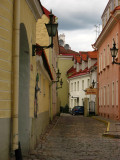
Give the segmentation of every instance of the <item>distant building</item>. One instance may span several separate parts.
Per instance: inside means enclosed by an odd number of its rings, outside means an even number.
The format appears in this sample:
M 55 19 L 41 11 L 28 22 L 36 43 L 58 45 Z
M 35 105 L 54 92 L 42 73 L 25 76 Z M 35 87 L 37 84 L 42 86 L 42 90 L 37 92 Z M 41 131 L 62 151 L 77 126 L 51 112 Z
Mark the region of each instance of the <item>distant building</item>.
M 84 98 L 88 98 L 89 105 L 88 106 L 87 110 L 90 111 L 95 112 L 97 115 L 97 108 L 94 106 L 97 106 L 96 101 L 96 95 L 86 95 L 86 89 L 91 87 L 93 80 L 97 82 L 97 70 L 96 72 L 97 66 L 97 51 L 93 51 L 89 52 L 80 52 L 79 55 L 75 55 L 73 58 L 74 64 L 67 72 L 68 79 L 69 85 L 69 106 L 71 110 L 74 106 L 84 106 Z M 94 88 L 98 88 L 97 87 L 96 82 L 95 84 Z
M 65 42 L 65 34 L 63 33 L 64 34 L 60 34 L 59 37 L 59 45 L 62 46 L 67 50 L 67 49 L 71 49 L 71 48 L 68 43 L 67 45 Z
M 67 72 L 69 68 L 73 66 L 73 62 L 72 59 L 74 55 L 78 55 L 79 53 L 69 49 L 65 49 L 63 46 L 59 46 L 59 50 L 60 50 L 58 57 L 58 67 L 61 73 L 61 77 L 63 81 L 63 86 L 62 88 L 58 90 L 58 94 L 60 105 L 64 107 L 65 105 L 69 103 L 68 99 L 69 87 L 67 80 L 67 77 L 66 72 Z

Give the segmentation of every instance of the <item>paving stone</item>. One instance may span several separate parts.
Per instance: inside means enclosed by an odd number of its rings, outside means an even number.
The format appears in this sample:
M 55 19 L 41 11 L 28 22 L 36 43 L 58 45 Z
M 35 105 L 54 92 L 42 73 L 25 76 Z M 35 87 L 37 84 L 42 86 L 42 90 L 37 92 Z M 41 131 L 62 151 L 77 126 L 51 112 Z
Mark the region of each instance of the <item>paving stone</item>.
M 41 139 L 39 144 L 36 149 L 29 158 L 33 160 L 85 160 L 120 160 L 120 139 L 114 139 L 103 137 L 102 135 L 106 129 L 106 125 L 103 123 L 94 119 L 88 117 L 67 115 L 63 114 L 59 119 L 56 125 L 55 122 L 49 126 L 47 132 L 46 130 L 45 138 L 44 135 Z

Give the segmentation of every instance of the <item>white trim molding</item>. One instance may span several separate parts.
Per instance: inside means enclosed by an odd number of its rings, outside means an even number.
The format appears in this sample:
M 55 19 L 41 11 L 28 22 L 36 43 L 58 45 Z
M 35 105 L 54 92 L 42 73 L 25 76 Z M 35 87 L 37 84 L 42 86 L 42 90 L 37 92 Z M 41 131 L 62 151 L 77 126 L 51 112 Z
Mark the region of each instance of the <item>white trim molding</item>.
M 40 18 L 42 17 L 43 13 L 42 6 L 40 4 L 39 0 L 26 0 L 26 1 L 34 16 L 36 20 L 36 21 Z

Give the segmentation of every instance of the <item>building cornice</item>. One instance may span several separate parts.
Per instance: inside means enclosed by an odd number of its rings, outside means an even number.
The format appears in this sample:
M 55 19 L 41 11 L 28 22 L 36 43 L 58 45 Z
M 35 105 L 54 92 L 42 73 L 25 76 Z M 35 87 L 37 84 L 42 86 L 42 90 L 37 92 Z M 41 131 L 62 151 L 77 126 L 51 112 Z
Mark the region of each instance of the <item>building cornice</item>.
M 83 75 L 72 77 L 73 78 L 68 78 L 68 80 L 72 80 L 80 78 L 86 77 L 90 76 L 90 73 L 88 73 Z
M 56 56 L 59 58 L 68 59 L 73 58 L 73 56 L 69 56 L 60 55 Z
M 99 48 L 102 43 L 107 35 L 109 34 L 115 24 L 117 24 L 120 19 L 120 10 L 116 10 L 114 14 L 111 16 L 106 25 L 103 29 L 100 35 L 96 41 L 94 45 L 96 48 Z
M 36 21 L 40 18 L 41 18 L 43 14 L 43 10 L 41 5 L 39 1 L 37 0 L 26 0 L 26 1 L 34 16 L 36 20 Z

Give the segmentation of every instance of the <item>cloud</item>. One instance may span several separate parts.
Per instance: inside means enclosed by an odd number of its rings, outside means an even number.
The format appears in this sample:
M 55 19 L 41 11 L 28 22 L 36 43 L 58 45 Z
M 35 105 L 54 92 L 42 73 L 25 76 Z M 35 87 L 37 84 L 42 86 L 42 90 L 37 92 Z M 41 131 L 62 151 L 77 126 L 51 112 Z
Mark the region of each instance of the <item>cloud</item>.
M 65 33 L 65 42 L 70 45 L 71 49 L 78 52 L 81 51 L 92 51 L 93 49 L 91 45 L 95 42 L 96 37 L 94 28 L 90 29 L 80 30 L 68 31 L 63 30 L 59 31 L 59 34 Z
M 93 25 L 101 23 L 101 18 L 100 18 L 104 9 L 106 4 L 107 4 L 108 0 L 100 0 L 102 1 L 96 0 L 60 0 L 41 0 L 41 1 L 46 8 L 50 10 L 51 8 L 53 9 L 53 13 L 58 17 L 59 27 L 60 30 L 72 30 L 77 29 L 92 28 Z
M 95 25 L 101 24 L 101 16 L 108 2 L 108 0 L 41 0 L 41 2 L 48 10 L 52 9 L 53 13 L 54 14 L 58 17 L 59 29 L 59 34 L 64 33 L 66 37 L 66 43 L 70 45 L 72 50 L 77 51 L 86 51 L 93 50 L 93 48 L 91 46 L 95 41 L 96 38 Z

